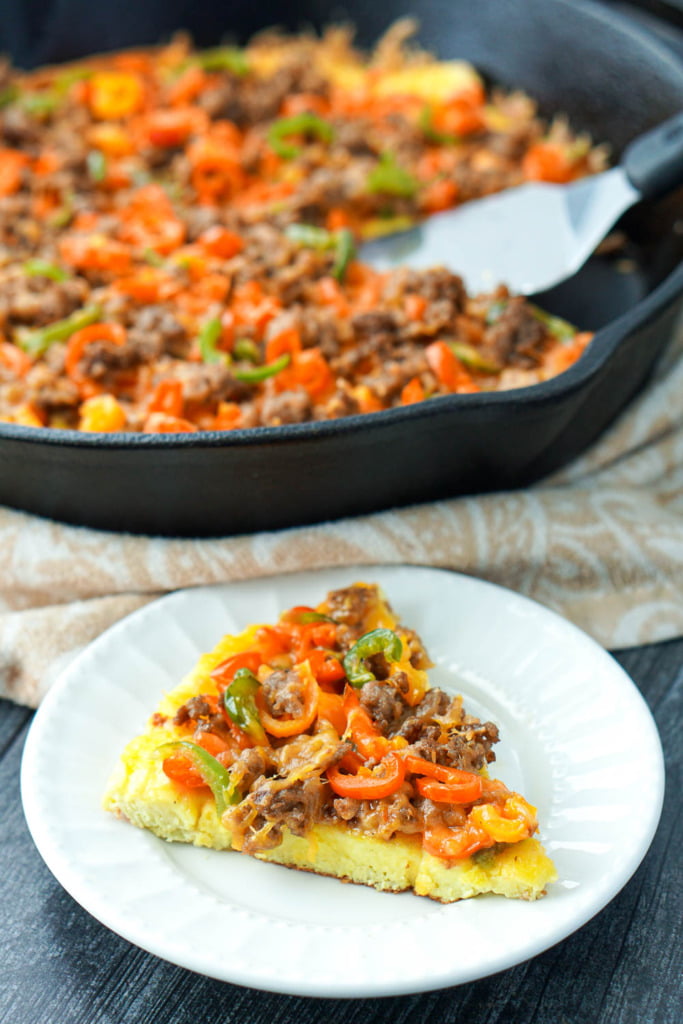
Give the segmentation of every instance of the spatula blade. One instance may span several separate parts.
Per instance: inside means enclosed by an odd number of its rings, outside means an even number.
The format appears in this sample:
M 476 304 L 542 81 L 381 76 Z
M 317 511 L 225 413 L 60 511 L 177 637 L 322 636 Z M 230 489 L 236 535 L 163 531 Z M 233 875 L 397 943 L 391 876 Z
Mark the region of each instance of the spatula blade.
M 640 197 L 619 166 L 609 171 L 583 179 L 568 186 L 541 183 L 524 185 L 430 217 L 414 229 L 367 243 L 361 247 L 360 257 L 379 270 L 387 270 L 403 264 L 419 270 L 440 264 L 460 274 L 471 293 L 490 291 L 502 282 L 516 293 L 531 294 L 545 290 L 578 270 L 623 212 Z

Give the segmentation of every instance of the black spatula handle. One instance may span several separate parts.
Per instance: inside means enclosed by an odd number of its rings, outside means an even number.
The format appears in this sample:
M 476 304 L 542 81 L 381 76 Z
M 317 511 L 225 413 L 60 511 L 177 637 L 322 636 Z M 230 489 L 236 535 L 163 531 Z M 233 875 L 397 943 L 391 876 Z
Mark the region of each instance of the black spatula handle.
M 683 184 L 683 110 L 651 130 L 640 136 L 628 145 L 623 155 L 621 163 L 631 183 L 640 191 L 644 198 L 655 198 L 666 193 Z

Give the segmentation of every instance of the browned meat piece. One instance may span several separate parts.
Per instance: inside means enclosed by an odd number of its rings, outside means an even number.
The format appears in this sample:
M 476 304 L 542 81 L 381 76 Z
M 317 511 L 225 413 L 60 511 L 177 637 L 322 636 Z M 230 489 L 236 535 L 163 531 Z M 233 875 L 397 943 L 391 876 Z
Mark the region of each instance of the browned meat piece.
M 471 771 L 480 769 L 486 764 L 495 760 L 495 754 L 491 748 L 499 739 L 499 734 L 497 726 L 490 722 L 462 726 L 462 729 L 451 730 L 445 748 L 442 748 L 437 759 L 442 763 Z
M 41 131 L 40 124 L 23 108 L 17 104 L 11 104 L 0 113 L 0 135 L 7 146 L 24 148 L 25 146 L 39 142 Z
M 341 121 L 335 125 L 335 145 L 346 150 L 354 156 L 377 156 L 376 151 L 369 140 L 373 130 L 370 122 L 364 118 L 352 121 Z
M 304 389 L 299 390 L 290 390 L 268 395 L 264 399 L 261 411 L 261 420 L 264 425 L 275 426 L 286 424 L 302 422 L 310 419 L 312 415 L 312 402 L 310 396 Z
M 229 728 L 222 714 L 214 710 L 214 706 L 201 695 L 189 700 L 177 710 L 173 719 L 173 725 L 192 725 L 196 730 L 213 732 L 227 740 L 230 736 Z
M 81 396 L 79 390 L 73 381 L 58 371 L 54 371 L 45 363 L 38 363 L 31 368 L 24 380 L 25 396 L 24 400 L 34 404 L 46 411 L 68 408 L 74 408 L 81 402 Z
M 142 308 L 132 316 L 128 337 L 139 353 L 143 362 L 154 358 L 163 352 L 177 356 L 185 355 L 189 338 L 185 328 L 168 308 L 160 305 L 150 305 Z M 149 356 L 144 355 L 148 352 Z
M 228 368 L 218 363 L 190 363 L 176 362 L 174 366 L 174 375 L 183 382 L 183 392 L 186 401 L 202 404 L 214 401 L 230 401 L 239 402 L 248 398 L 252 393 L 249 385 L 236 379 Z
M 406 705 L 392 684 L 375 681 L 364 684 L 360 692 L 360 700 L 384 735 L 388 735 L 400 721 L 406 709 Z
M 183 220 L 186 224 L 188 241 L 195 241 L 203 232 L 216 225 L 221 223 L 221 219 L 219 211 L 214 206 L 195 206 L 185 208 L 182 213 Z
M 290 264 L 282 268 L 275 282 L 275 293 L 285 307 L 290 307 L 293 303 L 305 300 L 310 289 L 311 282 L 322 276 L 328 275 L 332 266 L 333 258 L 332 254 L 322 254 L 310 248 L 301 248 L 294 256 Z
M 469 771 L 476 770 L 496 759 L 491 747 L 499 740 L 497 726 L 489 722 L 481 723 L 478 719 L 463 714 L 460 698 L 452 698 L 438 687 L 428 691 L 416 707 L 409 710 L 395 734 L 402 736 L 410 743 L 417 754 L 428 760 Z M 448 734 L 447 742 L 443 742 L 444 731 Z
M 361 376 L 361 382 L 370 388 L 374 394 L 384 401 L 390 402 L 399 396 L 403 388 L 412 378 L 428 372 L 428 364 L 422 346 L 403 345 L 393 353 L 401 358 L 385 358 L 379 366 L 372 372 Z
M 355 827 L 375 834 L 387 840 L 397 832 L 410 834 L 422 831 L 422 817 L 420 811 L 411 801 L 411 787 L 406 784 L 391 796 L 379 801 L 355 800 L 344 798 L 336 798 L 331 806 L 332 816 L 345 821 Z
M 227 72 L 222 75 L 220 84 L 203 92 L 198 101 L 212 118 L 230 120 L 242 127 L 257 124 L 277 117 L 284 99 L 293 92 L 324 92 L 327 87 L 325 82 L 311 66 L 304 64 L 281 67 L 266 77 L 240 77 Z
M 354 629 L 362 629 L 363 623 L 370 610 L 378 603 L 378 593 L 376 587 L 351 586 L 328 593 L 326 601 L 330 616 L 335 622 Z
M 438 688 L 434 688 L 429 690 L 418 704 L 409 710 L 407 716 L 401 724 L 396 734 L 403 736 L 410 743 L 414 743 L 421 735 L 424 729 L 433 723 L 435 715 L 443 715 L 450 705 L 451 699 L 444 691 Z
M 262 693 L 269 713 L 276 718 L 288 713 L 295 717 L 300 717 L 303 711 L 305 700 L 303 689 L 303 683 L 298 673 L 294 670 L 286 671 L 277 669 L 262 682 Z
M 359 405 L 357 399 L 346 391 L 338 389 L 327 402 L 319 418 L 331 419 L 354 414 L 359 412 Z
M 229 822 L 233 832 L 233 845 L 248 852 L 271 848 L 279 843 L 283 825 L 298 835 L 304 835 L 312 825 L 323 818 L 325 805 L 331 800 L 331 792 L 321 775 L 327 767 L 337 762 L 349 749 L 349 744 L 340 741 L 333 727 L 325 721 L 319 721 L 314 734 L 300 736 L 273 752 L 272 756 L 279 769 L 278 776 L 256 778 L 248 794 L 238 806 L 229 812 Z
M 338 798 L 333 801 L 334 811 L 337 817 L 344 821 L 349 822 L 357 816 L 361 807 L 361 801 L 353 798 Z
M 212 713 L 212 707 L 204 696 L 200 695 L 189 700 L 179 708 L 174 715 L 173 722 L 176 725 L 182 725 L 191 720 L 196 721 L 203 717 L 209 717 Z
M 247 792 L 258 780 L 263 779 L 275 770 L 273 762 L 266 749 L 262 747 L 246 748 L 235 761 L 231 768 L 231 774 L 239 788 L 243 792 Z
M 278 788 L 277 780 L 266 780 L 253 791 L 248 801 L 256 810 L 258 815 L 254 824 L 259 823 L 259 828 L 255 829 L 252 824 L 252 835 L 247 835 L 242 848 L 247 852 L 270 848 L 280 842 L 282 826 L 286 826 L 294 835 L 304 836 L 314 822 L 319 821 L 322 815 L 322 806 L 329 797 L 328 787 L 321 778 L 315 776 L 295 783 L 285 788 Z M 264 825 L 271 826 L 264 837 L 265 829 L 261 833 Z
M 433 664 L 421 639 L 415 631 L 403 626 L 402 633 L 410 651 L 410 662 L 413 667 L 420 670 L 425 670 L 433 666 Z
M 544 343 L 546 335 L 544 327 L 534 315 L 532 310 L 522 296 L 509 298 L 498 320 L 485 333 L 485 344 L 492 352 L 496 360 L 503 365 L 507 363 L 523 367 L 530 367 L 538 362 Z
M 43 326 L 64 318 L 84 304 L 89 294 L 88 284 L 81 278 L 75 278 L 59 282 L 40 276 L 29 276 L 21 273 L 8 276 L 0 282 L 0 325 L 13 324 L 29 324 L 36 327 Z
M 371 340 L 375 348 L 379 349 L 392 346 L 398 334 L 398 323 L 392 312 L 377 312 L 360 313 L 352 318 L 352 325 L 356 338 L 360 340 Z

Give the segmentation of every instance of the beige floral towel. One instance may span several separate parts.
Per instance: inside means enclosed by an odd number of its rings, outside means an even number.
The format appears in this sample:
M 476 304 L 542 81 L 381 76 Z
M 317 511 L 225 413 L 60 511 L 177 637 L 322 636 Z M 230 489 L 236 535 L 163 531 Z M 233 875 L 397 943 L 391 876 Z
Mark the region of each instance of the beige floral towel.
M 251 536 L 205 540 L 170 540 L 110 534 L 62 525 L 7 509 L 0 509 L 0 549 L 4 555 L 0 584 L 0 694 L 35 707 L 61 670 L 82 647 L 117 620 L 165 592 L 194 585 L 237 580 L 311 568 L 371 563 L 406 563 L 436 566 L 473 574 L 517 590 L 562 613 L 610 649 L 683 636 L 683 337 L 668 353 L 651 385 L 592 450 L 563 472 L 524 492 L 457 499 L 322 525 Z

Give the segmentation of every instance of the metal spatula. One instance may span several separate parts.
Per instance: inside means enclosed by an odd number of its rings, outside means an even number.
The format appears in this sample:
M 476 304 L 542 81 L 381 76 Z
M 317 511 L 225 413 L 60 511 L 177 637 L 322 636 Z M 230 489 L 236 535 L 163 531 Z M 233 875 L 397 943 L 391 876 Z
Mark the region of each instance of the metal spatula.
M 442 264 L 461 275 L 471 293 L 486 292 L 502 282 L 521 295 L 547 290 L 579 269 L 622 214 L 641 198 L 656 198 L 683 183 L 683 111 L 635 140 L 626 148 L 619 166 L 568 185 L 527 184 L 431 217 L 415 228 L 366 243 L 360 249 L 359 257 L 382 271 L 404 264 L 419 269 Z

